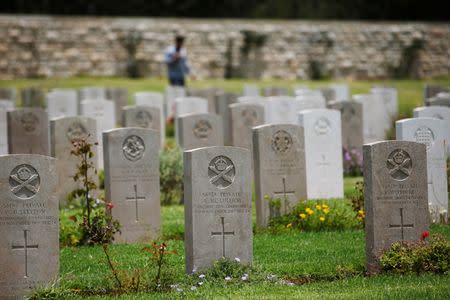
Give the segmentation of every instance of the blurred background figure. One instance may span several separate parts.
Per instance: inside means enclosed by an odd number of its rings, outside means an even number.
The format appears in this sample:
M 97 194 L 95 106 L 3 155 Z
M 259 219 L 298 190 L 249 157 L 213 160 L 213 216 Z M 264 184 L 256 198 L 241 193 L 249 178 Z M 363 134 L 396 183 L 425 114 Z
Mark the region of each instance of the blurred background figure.
M 167 65 L 168 69 L 168 78 L 170 85 L 177 86 L 185 86 L 185 75 L 189 74 L 190 70 L 187 60 L 187 51 L 185 47 L 183 47 L 184 43 L 184 37 L 179 35 L 175 37 L 175 45 L 167 47 L 165 54 L 165 61 Z

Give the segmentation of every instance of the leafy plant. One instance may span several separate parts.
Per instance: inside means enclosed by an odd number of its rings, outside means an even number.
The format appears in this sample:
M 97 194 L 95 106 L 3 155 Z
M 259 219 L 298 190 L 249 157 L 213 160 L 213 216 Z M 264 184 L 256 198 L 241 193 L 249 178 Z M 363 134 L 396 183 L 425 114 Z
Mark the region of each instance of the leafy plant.
M 157 272 L 154 281 L 154 285 L 155 289 L 159 289 L 163 286 L 162 283 L 162 278 L 163 276 L 162 269 L 165 262 L 164 257 L 170 254 L 176 254 L 176 252 L 174 251 L 169 251 L 166 243 L 163 242 L 159 244 L 155 242 L 154 242 L 149 246 L 143 247 L 143 251 L 150 254 L 150 259 L 155 263 L 157 268 Z
M 362 228 L 362 221 L 356 217 L 350 204 L 344 200 L 336 200 L 332 201 L 328 200 L 313 200 L 306 202 L 300 202 L 294 206 L 289 214 L 270 219 L 269 226 L 272 231 L 298 230 L 307 231 L 336 230 L 355 229 Z
M 182 203 L 183 195 L 183 171 L 182 152 L 178 147 L 174 146 L 168 146 L 162 152 L 160 156 L 160 177 L 161 199 L 161 204 L 166 205 L 177 204 Z
M 427 272 L 441 274 L 450 274 L 450 243 L 443 235 L 433 235 L 427 242 L 428 233 L 427 231 L 423 233 L 421 241 L 413 243 L 399 242 L 394 243 L 391 247 L 380 256 L 380 264 L 383 271 L 403 274 L 406 273 L 422 273 Z

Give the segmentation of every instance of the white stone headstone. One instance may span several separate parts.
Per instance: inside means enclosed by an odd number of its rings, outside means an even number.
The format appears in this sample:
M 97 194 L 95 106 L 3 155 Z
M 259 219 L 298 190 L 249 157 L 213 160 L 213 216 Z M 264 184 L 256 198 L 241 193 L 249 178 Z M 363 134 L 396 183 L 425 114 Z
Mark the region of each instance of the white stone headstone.
M 98 155 L 98 165 L 99 169 L 103 169 L 104 164 L 103 159 L 103 153 L 102 132 L 108 130 L 115 128 L 116 121 L 115 118 L 115 103 L 111 101 L 101 100 L 85 100 L 81 102 L 81 115 L 92 118 L 97 121 L 96 122 L 97 129 L 96 127 L 98 147 L 97 151 Z
M 165 110 L 164 102 L 164 98 L 163 94 L 155 92 L 138 92 L 134 94 L 135 105 L 139 106 L 143 105 L 144 106 L 157 107 L 160 111 L 160 118 L 161 146 L 164 147 L 165 139 L 165 130 L 166 120 L 164 116 L 164 108 Z
M 346 101 L 350 99 L 349 96 L 349 86 L 346 84 L 332 84 L 328 86 L 333 89 L 335 93 L 335 101 Z
M 8 154 L 8 143 L 7 122 L 7 111 L 15 109 L 14 108 L 14 102 L 13 102 L 9 100 L 0 100 L 0 155 Z
M 448 218 L 448 193 L 447 170 L 447 136 L 445 124 L 443 120 L 432 118 L 421 117 L 419 118 L 404 119 L 396 122 L 396 136 L 397 140 L 401 140 L 418 142 L 426 145 L 427 153 L 427 167 L 428 189 L 428 200 L 431 217 L 433 222 L 446 222 Z
M 315 109 L 302 111 L 298 113 L 298 119 L 299 123 L 304 129 L 305 138 L 304 141 L 305 146 L 307 191 L 308 199 L 318 199 L 343 198 L 343 170 L 340 111 L 328 109 Z
M 256 85 L 245 84 L 243 88 L 243 96 L 258 96 L 260 95 L 260 91 L 258 86 Z
M 353 100 L 357 102 L 362 104 L 363 108 L 363 123 L 364 143 L 370 143 L 385 140 L 387 132 L 391 126 L 391 118 L 386 109 L 383 98 L 378 95 L 372 94 L 361 94 L 359 95 L 353 95 Z
M 102 100 L 106 99 L 106 89 L 103 87 L 84 87 L 79 90 L 79 97 L 80 101 L 87 100 Z
M 78 103 L 77 92 L 74 90 L 59 90 L 53 91 L 48 93 L 46 98 L 47 100 L 47 110 L 49 119 L 52 119 L 60 117 L 64 117 L 77 116 L 78 114 Z
M 382 97 L 384 102 L 385 108 L 391 118 L 391 121 L 395 119 L 398 115 L 398 93 L 396 89 L 395 88 L 379 87 L 375 87 L 370 90 L 372 94 L 381 96 Z
M 300 103 L 292 97 L 286 96 L 276 96 L 272 97 L 269 97 L 266 103 L 266 109 L 265 114 L 266 124 L 297 124 L 297 114 L 300 109 Z
M 297 95 L 295 99 L 295 100 L 299 102 L 299 110 L 316 109 L 325 109 L 326 107 L 326 101 L 324 97 L 318 93 L 302 93 L 298 95 Z
M 425 107 L 419 107 L 414 109 L 413 114 L 414 118 L 421 117 L 425 117 L 436 118 L 444 121 L 446 125 L 445 124 L 445 128 L 447 133 L 447 140 L 448 148 L 447 155 L 450 156 L 450 107 L 444 106 L 427 106 Z
M 180 98 L 182 98 L 186 96 L 186 92 L 184 88 L 179 86 L 168 86 L 165 91 L 165 114 L 166 120 L 172 119 L 175 118 L 175 99 Z

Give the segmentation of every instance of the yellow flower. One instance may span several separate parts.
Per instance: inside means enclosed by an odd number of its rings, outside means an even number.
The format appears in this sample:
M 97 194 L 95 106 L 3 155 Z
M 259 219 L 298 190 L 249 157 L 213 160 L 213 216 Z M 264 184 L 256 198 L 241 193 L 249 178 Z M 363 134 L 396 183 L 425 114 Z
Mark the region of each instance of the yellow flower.
M 326 221 L 325 220 L 325 217 L 321 217 L 318 219 L 322 222 Z
M 286 228 L 291 228 L 292 227 L 292 223 L 290 223 L 286 225 Z
M 299 216 L 301 219 L 305 219 L 306 218 L 306 214 L 302 213 L 300 213 Z
M 305 209 L 305 210 L 307 214 L 311 215 L 315 213 L 314 212 L 312 209 L 308 208 Z
M 323 211 L 326 215 L 327 214 L 330 212 L 330 209 L 328 208 L 324 208 Z
M 363 215 L 364 213 L 364 211 L 363 210 L 359 210 L 358 213 L 358 214 Z
M 319 204 L 317 205 L 316 206 L 317 211 L 318 210 L 322 210 L 322 206 Z
M 329 208 L 329 206 L 325 204 L 322 204 L 322 207 L 325 209 Z

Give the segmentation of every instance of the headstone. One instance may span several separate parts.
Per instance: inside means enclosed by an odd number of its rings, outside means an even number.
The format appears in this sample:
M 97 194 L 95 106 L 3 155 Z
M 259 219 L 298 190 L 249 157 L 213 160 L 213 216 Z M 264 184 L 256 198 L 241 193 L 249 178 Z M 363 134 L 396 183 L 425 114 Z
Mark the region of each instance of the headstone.
M 397 118 L 398 114 L 398 94 L 396 89 L 394 88 L 382 87 L 373 87 L 375 88 L 371 88 L 370 92 L 373 94 L 378 95 L 383 99 L 385 108 L 391 119 L 391 122 Z
M 363 112 L 363 125 L 364 143 L 369 143 L 378 141 L 385 140 L 387 132 L 391 126 L 391 120 L 390 116 L 386 111 L 383 98 L 378 95 L 371 94 L 352 95 L 354 101 L 362 104 Z
M 49 155 L 49 125 L 47 113 L 41 108 L 23 108 L 7 112 L 8 132 L 8 150 L 10 154 L 34 154 Z
M 208 102 L 205 98 L 191 97 L 186 97 L 184 98 L 179 98 L 175 99 L 175 139 L 179 145 L 180 144 L 178 133 L 178 120 L 179 116 L 187 114 L 198 113 L 208 113 Z
M 231 132 L 232 128 L 230 110 L 229 106 L 232 104 L 237 102 L 238 95 L 233 93 L 222 93 L 216 97 L 216 101 L 215 105 L 216 109 L 216 113 L 222 116 L 224 132 L 224 142 L 226 146 L 232 146 L 232 141 Z
M 161 142 L 161 146 L 163 149 L 165 142 L 165 130 L 166 120 L 164 116 L 164 98 L 161 93 L 153 92 L 139 92 L 134 94 L 135 105 L 140 106 L 146 106 L 155 107 L 160 110 L 160 122 Z
M 49 119 L 60 117 L 64 117 L 77 116 L 78 114 L 78 107 L 79 105 L 77 96 L 77 92 L 74 90 L 59 90 L 55 91 L 47 93 L 47 110 Z
M 266 97 L 258 96 L 241 96 L 243 97 L 239 97 L 236 99 L 237 103 L 255 103 L 265 105 Z
M 450 95 L 448 96 L 445 94 L 438 94 L 437 96 L 430 98 L 429 97 L 426 101 L 426 105 L 429 106 L 445 106 L 450 107 Z
M 332 84 L 328 87 L 334 90 L 335 97 L 335 101 L 346 101 L 350 99 L 349 96 L 349 88 L 347 84 Z
M 233 146 L 246 148 L 247 149 L 252 150 L 252 128 L 264 124 L 264 106 L 260 104 L 248 103 L 236 103 L 229 106 L 230 111 L 231 137 L 231 142 Z
M 92 118 L 96 121 L 96 134 L 97 132 L 96 141 L 98 142 L 97 151 L 98 155 L 97 156 L 98 168 L 102 170 L 104 165 L 103 158 L 103 153 L 102 132 L 108 130 L 115 128 L 116 121 L 115 118 L 115 105 L 112 101 L 102 100 L 85 100 L 81 102 L 81 115 Z
M 448 219 L 448 192 L 447 169 L 447 133 L 444 121 L 433 118 L 413 118 L 401 120 L 396 122 L 396 136 L 397 140 L 401 140 L 418 142 L 426 145 L 427 155 L 428 200 L 431 218 L 434 223 L 442 222 L 446 223 Z
M 3 155 L 8 154 L 8 143 L 7 122 L 7 111 L 13 110 L 14 108 L 14 102 L 13 102 L 9 100 L 0 100 L 0 155 Z
M 59 213 L 56 195 L 58 180 L 55 163 L 55 159 L 46 156 L 22 154 L 16 155 L 0 156 L 0 211 L 0 264 L 1 268 L 0 275 L 0 299 L 22 299 L 36 289 L 50 285 L 57 279 L 59 270 Z
M 121 223 L 121 234 L 116 236 L 115 243 L 143 243 L 157 238 L 160 231 L 160 203 L 159 148 L 159 135 L 156 131 L 142 128 L 121 128 L 107 131 L 103 133 L 105 165 L 105 193 L 106 201 L 113 203 L 112 217 Z
M 243 88 L 243 96 L 258 96 L 260 95 L 260 91 L 258 86 L 256 85 L 245 84 Z
M 187 93 L 188 97 L 192 97 L 206 99 L 208 104 L 207 103 L 209 113 L 215 113 L 217 112 L 216 103 L 216 96 L 217 96 L 223 93 L 224 92 L 220 90 L 215 88 L 208 88 L 204 89 L 188 89 Z
M 279 96 L 277 97 L 271 97 L 266 101 L 266 105 L 265 118 L 267 124 L 297 124 L 297 114 L 300 109 L 300 103 L 292 97 L 284 96 Z
M 300 93 L 300 94 L 296 96 L 295 101 L 299 102 L 298 103 L 298 110 L 317 109 L 325 109 L 326 107 L 326 101 L 324 97 L 321 94 L 317 93 Z
M 107 99 L 106 90 L 104 87 L 84 87 L 79 90 L 79 97 L 80 101 L 89 100 L 102 100 Z
M 77 116 L 73 117 L 61 117 L 50 120 L 50 142 L 51 156 L 57 158 L 56 165 L 59 180 L 58 191 L 58 201 L 63 204 L 66 203 L 67 195 L 75 189 L 81 188 L 81 186 L 74 181 L 73 177 L 77 171 L 77 165 L 80 159 L 70 153 L 74 149 L 73 142 L 77 140 L 86 138 L 91 142 L 97 138 L 95 119 L 86 117 Z M 97 168 L 97 147 L 93 147 L 92 151 L 94 152 L 94 167 Z M 93 173 L 92 178 L 96 177 Z
M 288 96 L 289 94 L 289 92 L 287 88 L 283 87 L 272 86 L 268 86 L 268 87 L 263 88 L 263 96 L 267 97 L 278 96 Z
M 165 91 L 165 99 L 166 103 L 165 110 L 165 116 L 166 120 L 170 120 L 175 118 L 175 99 L 179 98 L 183 98 L 186 97 L 186 93 L 184 88 L 179 86 L 168 86 Z
M 336 102 L 332 102 L 329 104 L 329 108 L 341 111 L 341 122 L 342 144 L 343 148 L 349 151 L 353 149 L 358 150 L 362 155 L 363 138 L 363 117 L 362 104 L 354 101 L 340 101 Z
M 304 141 L 305 145 L 307 192 L 308 199 L 320 199 L 343 198 L 343 171 L 342 152 L 341 123 L 340 112 L 336 110 L 326 109 L 316 109 L 312 110 L 307 110 L 299 112 L 299 123 L 304 129 L 305 138 Z
M 221 116 L 214 114 L 202 113 L 204 114 L 186 114 L 178 118 L 177 127 L 176 129 L 179 140 L 179 144 L 182 149 L 187 150 L 203 147 L 216 146 L 224 146 L 223 127 L 223 122 Z
M 28 87 L 30 88 L 25 88 L 21 90 L 21 97 L 22 101 L 21 103 L 23 107 L 44 107 L 44 95 L 43 91 L 39 88 L 35 87 Z
M 335 91 L 333 88 L 329 87 L 320 87 L 322 88 L 318 88 L 318 89 L 321 93 L 325 99 L 327 103 L 334 101 L 336 101 L 336 96 Z
M 450 89 L 439 85 L 426 84 L 424 90 L 424 99 L 427 99 L 435 96 L 439 93 L 449 91 Z
M 122 109 L 126 106 L 128 105 L 128 90 L 125 88 L 107 88 L 106 91 L 106 99 L 113 101 L 115 104 L 116 120 L 121 126 L 120 122 L 122 121 Z
M 364 192 L 365 206 L 366 260 L 369 273 L 376 273 L 380 270 L 378 258 L 382 251 L 388 248 L 396 241 L 419 241 L 424 230 L 428 230 L 428 220 L 426 146 L 415 142 L 401 141 L 383 141 L 364 145 L 363 149 L 364 157 Z
M 136 105 L 134 106 L 127 106 L 123 108 L 123 122 L 124 127 L 136 127 L 156 130 L 160 137 L 160 144 L 163 148 L 164 144 L 165 133 L 161 127 L 161 120 L 162 114 L 160 108 L 143 105 Z
M 285 124 L 278 124 L 274 125 L 266 125 L 258 126 L 253 128 L 253 144 L 254 176 L 255 180 L 256 200 L 257 224 L 261 227 L 266 227 L 271 218 L 280 216 L 291 212 L 292 207 L 302 200 L 306 200 L 307 195 L 306 186 L 305 156 L 304 133 L 303 128 L 297 125 Z M 270 205 L 267 196 L 274 201 L 279 201 L 280 206 Z
M 418 118 L 425 117 L 436 118 L 444 121 L 446 125 L 445 126 L 447 134 L 448 154 L 450 157 L 450 107 L 442 106 L 429 106 L 427 107 L 419 107 L 414 109 L 413 114 L 414 118 L 420 117 Z
M 253 247 L 251 195 L 250 153 L 247 149 L 232 147 L 209 147 L 184 152 L 184 175 L 185 235 L 186 271 L 192 273 L 209 267 L 216 261 L 224 257 L 230 260 L 237 258 L 244 264 L 250 264 L 252 261 Z

